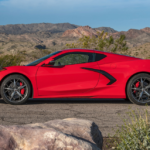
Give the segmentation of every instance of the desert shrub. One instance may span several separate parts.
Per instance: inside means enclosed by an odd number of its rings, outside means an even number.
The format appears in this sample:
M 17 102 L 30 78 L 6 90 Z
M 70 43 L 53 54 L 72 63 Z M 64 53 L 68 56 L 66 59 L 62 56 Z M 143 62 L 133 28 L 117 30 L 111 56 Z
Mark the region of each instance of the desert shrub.
M 22 64 L 21 63 L 24 59 L 24 57 L 23 56 L 19 54 L 14 54 L 16 55 L 4 55 L 0 56 L 0 67 L 14 66 L 18 65 Z
M 56 41 L 52 41 L 52 45 L 55 46 L 57 44 Z
M 91 36 L 84 36 L 84 34 L 81 38 L 80 37 L 76 43 L 71 43 L 66 44 L 66 47 L 69 48 L 78 48 L 93 49 L 98 50 L 111 52 L 116 53 L 128 54 L 127 53 L 128 48 L 125 40 L 125 35 L 120 35 L 120 37 L 116 39 L 115 40 L 112 36 L 108 36 L 104 31 L 102 32 L 97 32 L 98 37 L 94 36 L 90 37 Z
M 52 52 L 47 49 L 43 49 L 42 51 L 41 49 L 41 52 L 44 56 L 50 54 Z
M 36 51 L 35 53 L 35 51 L 30 54 L 30 56 L 34 59 L 38 59 L 47 55 L 51 53 L 51 51 L 47 49 L 41 49 L 40 51 Z
M 16 49 L 17 47 L 17 45 L 13 45 L 9 48 L 12 49 Z
M 0 50 L 3 49 L 2 45 L 1 47 L 0 45 Z
M 139 110 L 135 111 L 132 111 L 128 113 L 129 119 L 130 117 L 130 121 L 126 119 L 124 119 L 124 124 L 121 129 L 118 129 L 115 135 L 116 138 L 117 136 L 119 140 L 117 141 L 115 141 L 116 149 L 117 150 L 150 150 L 150 131 L 148 117 L 148 111 L 146 110 L 144 110 L 144 118 L 142 113 L 142 115 L 141 115 Z
M 44 45 L 37 45 L 36 44 L 35 49 L 46 49 L 46 46 Z

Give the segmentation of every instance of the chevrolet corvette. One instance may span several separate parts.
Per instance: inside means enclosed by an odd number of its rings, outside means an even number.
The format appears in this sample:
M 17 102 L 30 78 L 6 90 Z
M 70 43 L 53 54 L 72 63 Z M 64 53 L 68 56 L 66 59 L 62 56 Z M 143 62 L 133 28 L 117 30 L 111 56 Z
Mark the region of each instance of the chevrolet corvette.
M 143 59 L 122 55 L 106 52 L 94 50 L 80 49 L 69 49 L 67 50 L 62 50 L 52 53 L 29 64 L 25 66 L 15 66 L 5 67 L 0 69 L 0 94 L 4 101 L 7 103 L 15 105 L 23 104 L 30 98 L 99 98 L 128 99 L 133 103 L 141 105 L 150 104 L 150 60 Z

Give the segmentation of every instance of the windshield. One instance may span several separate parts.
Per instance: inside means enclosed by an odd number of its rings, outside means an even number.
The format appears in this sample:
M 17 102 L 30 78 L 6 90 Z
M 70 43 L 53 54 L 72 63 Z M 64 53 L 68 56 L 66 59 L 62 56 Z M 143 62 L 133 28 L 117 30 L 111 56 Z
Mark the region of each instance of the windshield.
M 39 59 L 32 62 L 26 65 L 27 66 L 34 66 L 40 63 L 50 57 L 62 51 L 58 51 L 53 53 L 52 53 Z

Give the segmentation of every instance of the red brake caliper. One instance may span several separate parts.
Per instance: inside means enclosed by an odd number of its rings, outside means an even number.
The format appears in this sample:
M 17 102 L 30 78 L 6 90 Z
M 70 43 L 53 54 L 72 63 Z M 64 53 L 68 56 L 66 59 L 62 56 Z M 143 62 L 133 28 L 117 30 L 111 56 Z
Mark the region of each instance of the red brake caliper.
M 139 80 L 135 85 L 136 88 L 138 88 L 140 84 Z M 136 93 L 136 90 L 134 90 L 134 93 Z
M 20 93 L 23 95 L 25 91 L 24 89 L 25 88 L 21 89 Z M 21 87 L 23 85 L 21 81 L 20 84 Z

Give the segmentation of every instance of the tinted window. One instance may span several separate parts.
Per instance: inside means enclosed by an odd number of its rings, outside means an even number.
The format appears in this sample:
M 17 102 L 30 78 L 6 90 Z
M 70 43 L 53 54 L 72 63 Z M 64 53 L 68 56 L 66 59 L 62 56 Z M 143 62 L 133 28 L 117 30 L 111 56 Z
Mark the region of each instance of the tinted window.
M 95 53 L 78 52 L 77 52 L 70 52 L 72 53 L 67 53 L 62 55 L 55 58 L 54 57 L 55 62 L 54 66 L 66 65 L 77 64 L 90 62 L 94 62 L 95 60 Z
M 96 53 L 95 61 L 97 61 L 101 60 L 107 56 L 103 54 L 100 54 Z
M 38 64 L 52 56 L 60 52 L 61 51 L 57 51 L 55 52 L 50 54 L 39 59 L 32 62 L 27 65 L 28 66 L 34 66 Z

